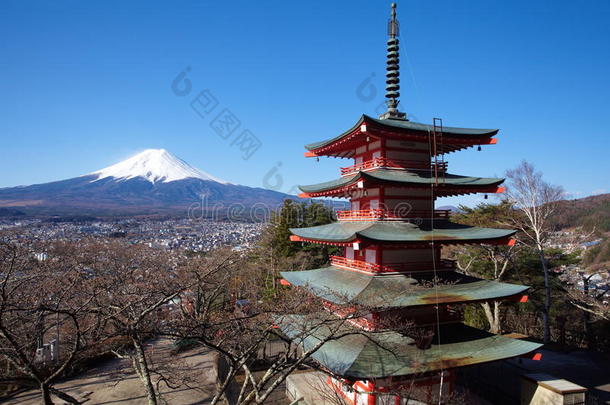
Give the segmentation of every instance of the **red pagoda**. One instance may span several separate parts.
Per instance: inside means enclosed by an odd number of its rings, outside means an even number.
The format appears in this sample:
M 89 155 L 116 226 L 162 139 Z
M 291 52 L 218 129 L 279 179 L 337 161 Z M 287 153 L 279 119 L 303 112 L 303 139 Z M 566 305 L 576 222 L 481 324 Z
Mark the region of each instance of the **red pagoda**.
M 451 223 L 448 211 L 434 210 L 435 198 L 476 193 L 501 193 L 503 179 L 464 176 L 449 173 L 444 154 L 476 146 L 495 144 L 498 130 L 444 127 L 437 118 L 431 126 L 410 121 L 405 113 L 399 111 L 399 47 L 396 5 L 392 4 L 387 45 L 386 102 L 388 109 L 379 119 L 364 115 L 350 129 L 331 139 L 307 145 L 306 157 L 328 156 L 354 159 L 354 165 L 342 168 L 338 179 L 318 184 L 300 187 L 304 198 L 321 197 L 348 198 L 352 209 L 337 212 L 338 222 L 307 228 L 291 229 L 293 241 L 341 246 L 343 254 L 330 257 L 330 266 L 314 270 L 283 272 L 282 276 L 291 284 L 305 289 L 318 298 L 340 319 L 350 318 L 345 328 L 354 328 L 358 333 L 327 342 L 312 355 L 333 377 L 328 381 L 349 404 L 407 404 L 399 392 L 409 386 L 425 402 L 444 398 L 452 392 L 456 368 L 529 354 L 538 348 L 539 344 L 492 334 L 464 325 L 459 306 L 463 304 L 499 300 L 523 301 L 527 287 L 471 277 L 457 272 L 454 262 L 440 258 L 442 247 L 453 244 L 513 244 L 514 230 L 481 228 Z M 290 338 L 297 338 L 297 326 L 305 320 L 296 315 L 287 317 L 279 326 Z M 298 340 L 306 349 L 319 343 L 329 331 L 321 328 Z M 367 308 L 366 314 L 350 317 L 350 308 Z M 408 328 L 396 328 L 401 324 L 413 326 Z

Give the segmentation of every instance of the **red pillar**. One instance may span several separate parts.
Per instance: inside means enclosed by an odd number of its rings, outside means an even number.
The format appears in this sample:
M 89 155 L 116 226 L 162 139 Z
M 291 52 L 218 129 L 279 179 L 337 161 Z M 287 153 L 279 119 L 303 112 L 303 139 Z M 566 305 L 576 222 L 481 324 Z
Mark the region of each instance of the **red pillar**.
M 375 385 L 373 382 L 369 382 L 369 389 L 368 400 L 367 405 L 376 405 L 376 394 L 373 393 L 374 390 L 375 392 Z

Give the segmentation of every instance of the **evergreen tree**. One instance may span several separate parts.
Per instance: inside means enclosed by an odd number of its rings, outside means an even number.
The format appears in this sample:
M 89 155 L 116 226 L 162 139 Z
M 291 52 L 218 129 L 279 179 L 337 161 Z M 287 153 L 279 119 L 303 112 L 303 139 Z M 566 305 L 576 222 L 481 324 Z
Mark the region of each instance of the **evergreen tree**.
M 334 221 L 334 212 L 332 208 L 322 203 L 317 202 L 301 203 L 290 200 L 285 200 L 283 206 L 271 215 L 270 223 L 263 233 L 261 244 L 264 254 L 271 254 L 274 263 L 283 270 L 288 270 L 296 268 L 298 263 L 302 267 L 314 267 L 324 265 L 328 260 L 328 256 L 336 252 L 337 248 L 317 244 L 294 242 L 290 240 L 291 233 L 289 228 L 298 228 L 324 225 Z

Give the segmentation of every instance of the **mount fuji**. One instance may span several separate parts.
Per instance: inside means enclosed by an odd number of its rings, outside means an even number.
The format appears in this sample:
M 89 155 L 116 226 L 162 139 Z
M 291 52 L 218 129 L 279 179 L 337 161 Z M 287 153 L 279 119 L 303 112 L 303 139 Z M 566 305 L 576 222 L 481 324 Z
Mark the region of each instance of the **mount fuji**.
M 164 149 L 148 149 L 114 165 L 74 178 L 42 184 L 5 188 L 0 188 L 0 212 L 36 215 L 97 215 L 101 216 L 118 215 L 194 215 L 205 216 L 222 214 L 231 211 L 234 216 L 240 211 L 246 215 L 246 210 L 254 206 L 275 209 L 287 198 L 296 197 L 275 191 L 232 184 L 191 166 Z
M 191 166 L 184 161 L 176 157 L 164 149 L 148 149 L 128 159 L 111 166 L 89 174 L 92 175 L 98 175 L 98 180 L 110 177 L 120 180 L 126 180 L 140 177 L 147 180 L 153 184 L 159 182 L 164 183 L 191 178 L 218 182 L 216 183 L 228 184 L 228 183 Z

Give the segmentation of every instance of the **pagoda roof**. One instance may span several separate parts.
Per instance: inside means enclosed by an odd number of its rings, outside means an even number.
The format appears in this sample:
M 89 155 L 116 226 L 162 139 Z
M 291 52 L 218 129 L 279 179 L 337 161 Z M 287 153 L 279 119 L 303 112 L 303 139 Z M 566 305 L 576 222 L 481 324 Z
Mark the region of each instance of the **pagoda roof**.
M 452 223 L 446 220 L 433 220 L 421 220 L 420 223 L 405 222 L 361 221 L 354 222 L 342 221 L 318 226 L 303 228 L 291 228 L 290 231 L 295 235 L 303 239 L 311 241 L 338 242 L 353 242 L 362 238 L 382 242 L 428 242 L 432 241 L 450 243 L 458 242 L 465 243 L 481 243 L 492 242 L 509 237 L 515 234 L 515 230 L 485 228 Z
M 355 272 L 331 266 L 314 270 L 281 272 L 282 277 L 295 286 L 303 287 L 318 297 L 335 304 L 352 304 L 364 306 L 368 308 L 392 308 L 481 301 L 522 295 L 529 287 L 477 278 L 458 273 L 454 271 L 416 272 L 408 274 L 374 275 Z M 434 281 L 436 288 L 430 287 Z
M 435 128 L 431 125 L 399 119 L 377 119 L 366 115 L 362 115 L 355 125 L 346 131 L 335 137 L 325 140 L 305 145 L 306 149 L 312 151 L 323 148 L 343 140 L 343 138 L 353 135 L 360 130 L 361 126 L 364 124 L 371 128 L 371 134 L 381 131 L 393 135 L 397 138 L 406 137 L 414 137 L 418 138 L 425 137 L 425 141 Z M 449 127 L 442 127 L 442 134 L 444 141 L 454 143 L 455 145 L 446 145 L 446 149 L 438 152 L 448 152 L 479 144 L 489 143 L 489 139 L 498 133 L 499 129 L 484 129 Z
M 310 185 L 299 186 L 300 190 L 308 194 L 321 193 L 354 185 L 360 180 L 368 180 L 378 182 L 382 182 L 393 183 L 397 185 L 419 187 L 428 186 L 437 182 L 437 180 L 430 170 L 417 170 L 389 169 L 379 168 L 364 172 L 361 171 L 355 174 L 339 178 L 331 181 Z M 465 193 L 467 189 L 472 189 L 475 193 L 479 188 L 483 192 L 493 192 L 498 185 L 505 180 L 502 178 L 488 178 L 456 175 L 447 173 L 447 174 L 439 176 L 438 183 L 438 190 L 445 188 L 448 192 L 452 188 L 456 188 L 460 189 L 460 193 Z M 493 191 L 489 191 L 491 187 Z
M 334 374 L 349 378 L 363 379 L 410 375 L 483 363 L 524 355 L 534 351 L 543 345 L 523 340 L 515 339 L 493 334 L 458 323 L 439 325 L 437 333 L 433 338 L 433 345 L 427 350 L 417 348 L 414 339 L 406 335 L 393 331 L 367 332 L 349 325 L 345 320 L 339 320 L 326 324 L 315 323 L 305 316 L 295 315 L 287 315 L 278 319 L 276 323 L 286 335 L 306 350 L 311 350 L 329 336 L 337 336 L 326 342 L 311 356 Z

